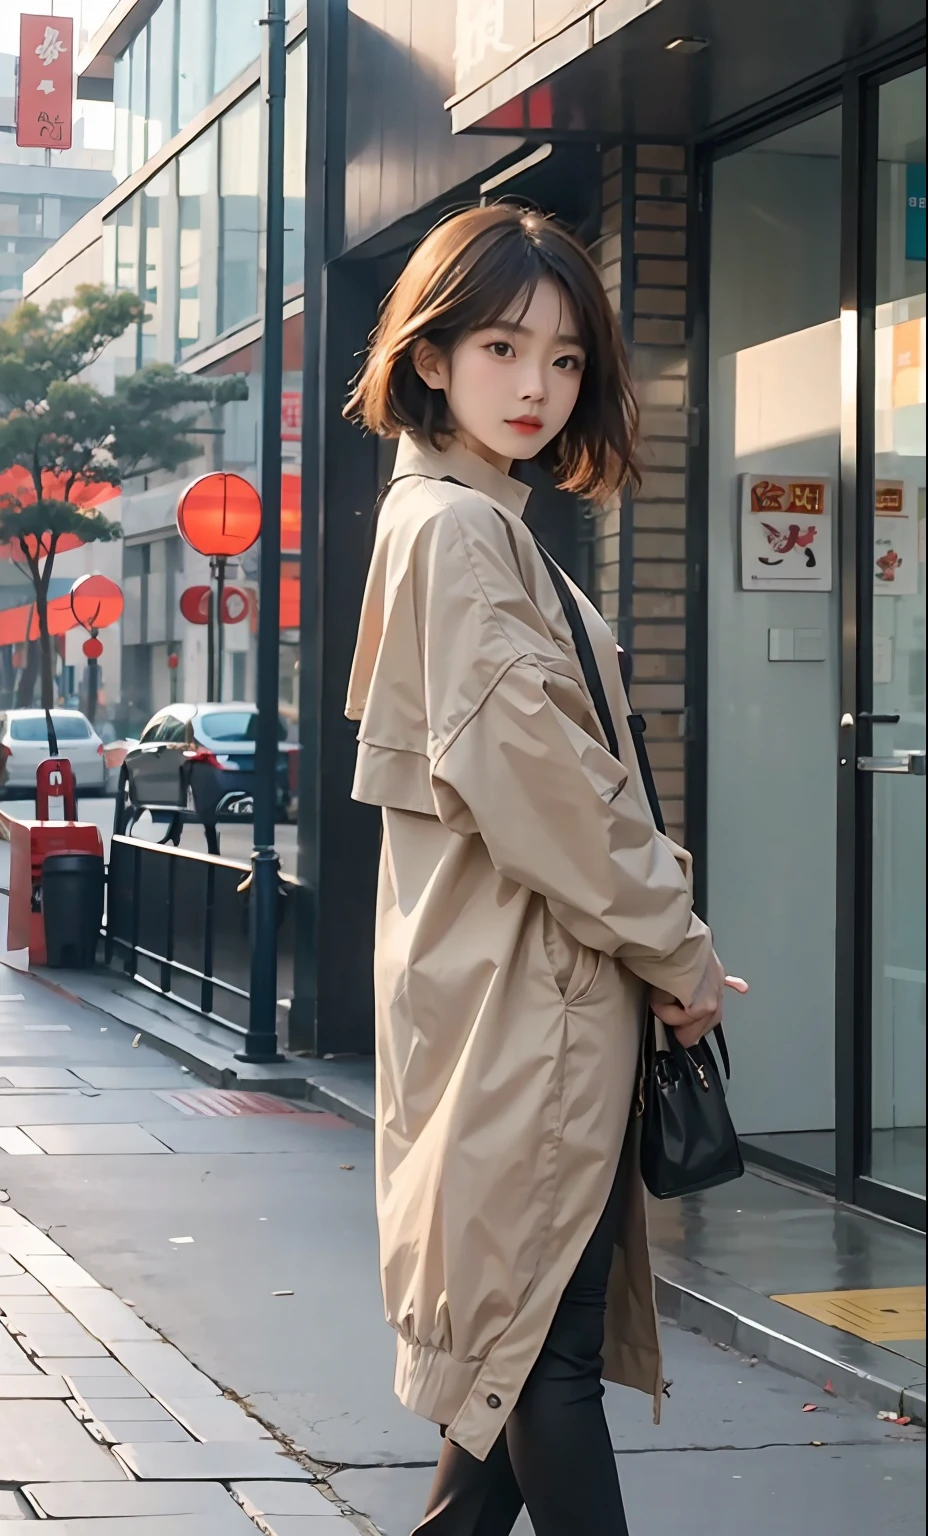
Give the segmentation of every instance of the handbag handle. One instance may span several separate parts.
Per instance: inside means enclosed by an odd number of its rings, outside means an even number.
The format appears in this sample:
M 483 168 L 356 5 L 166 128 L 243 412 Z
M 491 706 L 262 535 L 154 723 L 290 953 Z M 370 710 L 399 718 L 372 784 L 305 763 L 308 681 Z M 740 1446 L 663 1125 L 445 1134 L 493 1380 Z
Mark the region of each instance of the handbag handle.
M 567 620 L 586 684 L 611 754 L 621 762 L 616 732 L 596 657 L 575 596 L 561 569 L 535 537 L 535 541 Z M 627 721 L 631 732 L 637 760 L 646 796 L 657 830 L 664 835 L 666 830 L 644 738 L 647 723 L 640 714 L 630 714 Z M 719 1023 L 713 1030 L 726 1078 L 731 1076 L 730 1057 L 723 1029 Z

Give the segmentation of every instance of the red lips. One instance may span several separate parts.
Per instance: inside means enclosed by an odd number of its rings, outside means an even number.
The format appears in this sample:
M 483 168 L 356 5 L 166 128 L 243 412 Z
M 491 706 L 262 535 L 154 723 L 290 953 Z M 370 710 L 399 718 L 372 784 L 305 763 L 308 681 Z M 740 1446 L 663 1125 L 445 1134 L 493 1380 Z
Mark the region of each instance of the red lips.
M 541 430 L 543 424 L 539 418 L 532 416 L 522 416 L 522 417 L 508 420 L 507 424 L 515 430 L 525 435 L 531 435 Z

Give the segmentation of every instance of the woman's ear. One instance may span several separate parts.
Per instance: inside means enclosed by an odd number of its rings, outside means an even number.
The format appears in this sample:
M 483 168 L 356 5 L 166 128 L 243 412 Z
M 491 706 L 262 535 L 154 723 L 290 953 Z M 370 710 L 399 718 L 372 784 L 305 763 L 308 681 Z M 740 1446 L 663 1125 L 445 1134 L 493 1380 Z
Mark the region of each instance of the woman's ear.
M 426 339 L 422 338 L 415 342 L 411 350 L 411 358 L 417 374 L 430 390 L 442 391 L 446 387 L 448 372 L 446 359 L 438 347 Z

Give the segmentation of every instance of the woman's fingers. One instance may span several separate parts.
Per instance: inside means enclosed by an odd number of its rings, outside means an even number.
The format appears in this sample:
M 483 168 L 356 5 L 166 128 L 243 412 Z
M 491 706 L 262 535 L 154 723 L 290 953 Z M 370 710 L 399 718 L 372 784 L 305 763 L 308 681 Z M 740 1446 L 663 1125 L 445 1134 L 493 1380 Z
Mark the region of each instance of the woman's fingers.
M 749 992 L 749 984 L 743 979 L 739 977 L 726 975 L 724 979 L 724 985 L 729 988 L 734 990 L 743 995 Z

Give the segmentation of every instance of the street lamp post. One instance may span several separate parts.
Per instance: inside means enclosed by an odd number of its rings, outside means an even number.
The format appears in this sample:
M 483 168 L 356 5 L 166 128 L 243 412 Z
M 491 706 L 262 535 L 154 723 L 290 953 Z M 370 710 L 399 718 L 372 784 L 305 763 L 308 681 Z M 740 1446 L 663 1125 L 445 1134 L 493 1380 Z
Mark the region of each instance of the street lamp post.
M 286 0 L 267 0 L 266 26 L 267 138 L 266 214 L 261 473 L 262 525 L 260 553 L 257 695 L 258 714 L 255 753 L 254 844 L 250 895 L 251 951 L 249 1028 L 238 1059 L 250 1062 L 268 1062 L 281 1059 L 277 1047 L 277 946 L 280 861 L 275 845 L 276 832 L 279 695 L 279 662 L 281 486 L 281 408 L 283 377 L 284 221 L 284 152 L 286 64 Z

